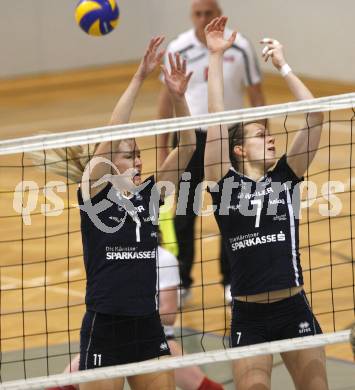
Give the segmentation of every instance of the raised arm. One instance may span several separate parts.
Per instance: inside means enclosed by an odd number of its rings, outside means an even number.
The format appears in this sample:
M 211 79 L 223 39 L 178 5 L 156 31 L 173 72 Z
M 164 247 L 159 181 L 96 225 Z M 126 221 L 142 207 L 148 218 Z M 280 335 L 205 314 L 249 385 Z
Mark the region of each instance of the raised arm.
M 159 36 L 151 39 L 143 58 L 138 68 L 129 85 L 117 103 L 113 111 L 109 125 L 115 125 L 129 122 L 130 116 L 139 91 L 144 81 L 161 62 L 164 52 L 159 50 L 159 46 L 163 43 L 164 37 L 159 37 Z
M 289 151 L 287 154 L 287 159 L 288 163 L 297 176 L 301 177 L 305 172 L 311 163 L 318 149 L 321 135 L 323 120 L 323 114 L 315 112 L 307 115 L 305 128 L 298 131 L 293 140 Z M 277 40 L 266 38 L 260 42 L 266 45 L 263 51 L 263 56 L 266 63 L 270 57 L 275 68 L 279 70 L 283 69 L 286 74 L 284 77 L 288 87 L 296 100 L 306 100 L 315 98 L 312 93 L 298 77 L 294 74 L 287 64 L 283 52 L 283 47 Z
M 125 91 L 119 99 L 112 113 L 109 125 L 115 125 L 127 123 L 129 122 L 131 114 L 133 108 L 140 89 L 144 81 L 161 62 L 164 52 L 158 50 L 164 39 L 163 37 L 156 37 L 151 39 L 143 58 L 137 70 Z M 95 154 L 100 156 L 104 155 L 106 157 L 112 153 L 111 151 L 112 143 L 110 142 L 103 142 L 98 147 Z
M 195 129 L 182 131 L 178 135 L 178 146 L 172 150 L 161 167 L 158 173 L 157 178 L 158 181 L 171 181 L 176 187 L 181 175 L 185 170 L 187 165 L 191 159 L 192 155 L 195 150 L 196 142 Z M 174 61 L 173 55 L 169 52 L 169 60 L 171 69 L 170 73 L 164 65 L 162 65 L 162 69 L 164 76 L 166 85 L 171 97 L 177 118 L 178 117 L 190 116 L 190 112 L 185 98 L 185 94 L 192 72 L 186 75 L 186 60 L 181 61 L 180 55 L 176 52 Z
M 262 88 L 262 83 L 259 83 L 248 86 L 246 90 L 249 98 L 250 106 L 253 107 L 264 106 L 265 104 L 265 100 Z
M 227 40 L 224 39 L 224 29 L 228 18 L 223 16 L 214 19 L 211 23 L 206 26 L 205 31 L 208 50 L 209 48 L 209 66 L 208 89 L 208 107 L 209 113 L 214 113 L 224 111 L 224 97 L 223 74 L 223 57 L 224 51 L 231 47 L 236 37 L 236 32 L 232 33 L 231 37 Z M 205 152 L 205 174 L 206 180 L 210 181 L 219 182 L 222 177 L 226 174 L 231 165 L 229 154 L 228 128 L 225 125 L 208 127 L 208 131 Z
M 148 47 L 137 70 L 125 91 L 121 96 L 115 106 L 110 120 L 109 125 L 114 125 L 123 124 L 129 122 L 131 114 L 133 108 L 141 86 L 145 80 L 161 62 L 164 52 L 158 50 L 165 37 L 155 37 L 150 40 Z M 118 143 L 109 141 L 100 143 L 96 149 L 94 157 L 90 162 L 89 172 L 84 171 L 85 181 L 89 175 L 91 181 L 93 182 L 103 178 L 106 175 L 111 178 L 115 176 L 117 180 L 121 181 L 123 186 L 133 186 L 132 178 L 129 172 L 120 172 L 121 176 L 114 175 L 113 176 L 112 167 L 109 163 L 115 155 Z M 103 183 L 91 189 L 91 196 L 98 192 L 107 184 L 107 180 L 102 180 Z M 101 157 L 105 160 L 96 159 L 94 162 L 95 157 Z
M 173 118 L 175 115 L 174 110 L 174 106 L 169 90 L 163 81 L 164 75 L 162 71 L 159 77 L 161 82 L 161 87 L 158 100 L 158 119 L 164 119 Z M 169 155 L 171 140 L 172 133 L 165 133 L 157 136 L 158 153 L 157 155 L 159 166 L 162 166 L 165 160 Z M 169 57 L 168 53 L 173 53 L 177 50 L 169 44 L 166 50 L 166 54 L 164 55 L 163 64 L 167 65 L 169 61 Z
M 158 100 L 158 119 L 166 119 L 174 117 L 174 109 L 173 102 L 170 95 L 169 90 L 164 83 L 161 88 Z M 160 167 L 162 165 L 169 154 L 169 133 L 166 133 L 159 135 L 157 139 L 159 148 L 158 153 L 158 163 Z

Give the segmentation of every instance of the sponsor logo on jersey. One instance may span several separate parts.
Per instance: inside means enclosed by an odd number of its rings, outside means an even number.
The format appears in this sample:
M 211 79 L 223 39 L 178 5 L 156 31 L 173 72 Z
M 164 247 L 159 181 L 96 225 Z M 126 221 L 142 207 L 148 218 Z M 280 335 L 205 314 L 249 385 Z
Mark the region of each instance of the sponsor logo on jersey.
M 120 218 L 112 216 L 109 216 L 109 219 L 119 223 L 124 222 L 126 218 L 124 217 Z
M 256 192 L 252 193 L 242 191 L 238 194 L 238 198 L 241 199 L 250 199 L 256 197 L 263 197 L 269 194 L 274 192 L 274 191 L 272 187 L 267 187 L 267 188 L 255 191 Z
M 139 213 L 143 212 L 144 210 L 145 212 L 145 209 L 143 205 L 139 205 L 141 206 L 135 207 L 135 210 Z
M 240 208 L 240 204 L 236 204 L 238 205 L 229 205 L 228 208 L 229 210 L 238 211 Z
M 155 259 L 156 257 L 156 252 L 157 251 L 154 250 L 150 251 L 122 251 L 110 252 L 106 252 L 106 259 L 109 260 L 125 260 L 146 259 Z
M 278 198 L 280 199 L 270 199 L 269 202 L 270 205 L 283 204 L 283 205 L 285 204 L 285 200 L 281 198 L 282 199 Z
M 274 242 L 278 242 L 285 241 L 287 236 L 281 231 L 277 234 L 271 234 L 259 236 L 258 233 L 251 234 L 246 236 L 239 236 L 234 239 L 230 239 L 232 251 L 236 251 L 242 249 Z
M 299 334 L 303 334 L 310 333 L 311 331 L 310 325 L 306 320 L 305 322 L 301 322 L 299 325 Z
M 286 238 L 284 233 L 283 233 L 281 230 L 279 234 L 277 234 L 277 240 L 280 241 L 285 241 Z
M 232 243 L 237 242 L 242 240 L 251 238 L 260 236 L 259 235 L 259 233 L 248 233 L 250 234 L 240 235 L 229 239 L 230 243 Z
M 143 217 L 143 222 L 154 222 L 156 219 L 156 217 L 152 215 L 151 215 L 147 217 Z
M 140 206 L 134 206 L 134 210 L 138 213 L 142 213 L 141 212 L 145 211 L 145 209 L 143 205 L 138 205 Z M 123 207 L 118 205 L 117 207 L 118 211 L 125 211 L 127 210 Z M 133 207 L 132 210 L 133 212 Z
M 277 215 L 273 217 L 273 220 L 276 221 L 286 221 L 287 219 L 287 214 L 280 214 L 282 215 Z

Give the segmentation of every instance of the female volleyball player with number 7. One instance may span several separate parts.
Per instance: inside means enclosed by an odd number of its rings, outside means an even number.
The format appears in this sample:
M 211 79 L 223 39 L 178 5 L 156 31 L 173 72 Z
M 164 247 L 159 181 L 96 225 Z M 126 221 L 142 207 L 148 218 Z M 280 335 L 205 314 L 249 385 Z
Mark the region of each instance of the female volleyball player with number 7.
M 58 155 L 65 156 L 61 168 L 56 166 L 55 171 L 81 184 L 78 194 L 80 208 L 82 237 L 87 280 L 86 293 L 86 312 L 83 319 L 80 336 L 80 370 L 142 361 L 170 354 L 159 315 L 157 297 L 157 271 L 156 262 L 158 243 L 157 214 L 162 197 L 155 185 L 155 179 L 153 175 L 143 182 L 141 178 L 142 164 L 140 153 L 135 138 L 118 141 L 103 142 L 96 145 L 90 161 L 84 154 L 86 148 L 69 148 L 63 151 L 56 149 L 58 163 Z M 163 55 L 159 48 L 164 38 L 158 37 L 152 39 L 138 68 L 129 85 L 115 107 L 110 121 L 111 125 L 127 123 L 142 83 L 160 63 Z M 185 169 L 195 149 L 195 130 L 181 131 L 178 147 L 172 151 L 155 176 L 157 181 L 169 181 L 177 185 L 180 175 Z M 191 74 L 186 74 L 186 63 L 176 54 L 175 59 L 170 55 L 171 72 L 163 67 L 165 81 L 173 101 L 177 116 L 189 116 L 188 107 L 184 96 Z M 173 371 L 130 376 L 128 380 L 132 389 L 175 389 Z M 92 382 L 79 385 L 81 390 L 112 389 L 123 389 L 124 377 L 113 380 Z M 46 162 L 52 158 L 48 153 Z
M 307 128 L 298 131 L 288 152 L 276 160 L 274 138 L 263 124 L 255 122 L 235 125 L 228 129 L 225 125 L 209 127 L 205 153 L 205 175 L 213 201 L 216 206 L 215 216 L 227 249 L 232 271 L 231 291 L 233 299 L 231 337 L 231 347 L 236 347 L 321 333 L 319 325 L 311 310 L 303 289 L 303 281 L 298 248 L 299 240 L 297 213 L 299 204 L 298 184 L 313 159 L 319 145 L 323 117 L 321 113 L 310 113 L 307 118 Z M 208 83 L 209 113 L 224 111 L 223 92 L 223 53 L 234 43 L 236 32 L 228 39 L 224 39 L 224 30 L 227 20 L 226 16 L 214 19 L 205 29 L 209 56 L 209 74 Z M 313 348 L 282 353 L 282 357 L 298 389 L 328 389 L 325 365 L 325 356 L 323 348 Z M 273 355 L 267 355 L 237 360 L 232 364 L 236 387 L 240 390 L 255 388 L 270 389 Z M 312 94 L 286 63 L 281 44 L 275 40 L 266 38 L 261 41 L 265 46 L 262 58 L 271 60 L 275 68 L 281 72 L 289 89 L 297 100 L 313 99 Z M 268 212 L 274 206 L 273 213 Z

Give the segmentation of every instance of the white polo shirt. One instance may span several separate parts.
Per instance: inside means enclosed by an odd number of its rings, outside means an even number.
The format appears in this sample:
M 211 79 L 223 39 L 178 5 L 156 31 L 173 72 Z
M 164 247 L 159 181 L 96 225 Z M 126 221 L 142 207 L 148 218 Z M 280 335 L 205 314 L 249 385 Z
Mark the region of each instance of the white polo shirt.
M 191 115 L 199 115 L 208 113 L 208 89 L 207 85 L 208 67 L 208 48 L 200 42 L 196 36 L 194 28 L 185 32 L 180 35 L 168 45 L 164 61 L 169 67 L 168 54 L 178 52 L 187 60 L 187 70 L 193 72 L 186 95 L 187 102 L 190 109 Z M 224 83 L 225 105 L 226 110 L 238 109 L 243 107 L 243 96 L 245 86 L 249 86 L 261 82 L 261 74 L 254 50 L 248 40 L 242 34 L 238 32 L 235 42 L 232 47 L 225 52 L 224 57 Z M 232 31 L 226 28 L 225 36 L 229 37 Z

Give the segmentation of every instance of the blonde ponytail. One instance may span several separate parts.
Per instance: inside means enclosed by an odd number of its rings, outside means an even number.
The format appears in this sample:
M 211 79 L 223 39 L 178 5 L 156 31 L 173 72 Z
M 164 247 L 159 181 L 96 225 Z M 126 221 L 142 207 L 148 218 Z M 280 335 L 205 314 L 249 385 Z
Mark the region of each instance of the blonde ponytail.
M 39 169 L 59 175 L 69 179 L 70 180 L 75 183 L 80 183 L 82 175 L 87 164 L 94 154 L 99 144 L 91 144 L 93 145 L 76 146 L 64 148 L 53 149 L 42 151 L 32 152 L 30 153 L 32 161 Z

